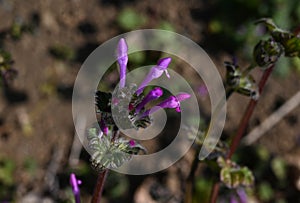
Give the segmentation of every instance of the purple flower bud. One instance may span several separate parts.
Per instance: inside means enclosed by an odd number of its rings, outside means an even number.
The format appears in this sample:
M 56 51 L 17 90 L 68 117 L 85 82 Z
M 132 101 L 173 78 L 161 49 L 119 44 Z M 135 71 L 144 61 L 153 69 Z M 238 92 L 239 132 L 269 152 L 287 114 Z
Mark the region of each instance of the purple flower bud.
M 83 182 L 81 180 L 77 180 L 77 179 L 74 173 L 71 173 L 70 176 L 70 183 L 72 187 L 72 189 L 75 199 L 75 203 L 80 203 L 80 190 L 78 186 Z
M 136 113 L 139 113 L 142 108 L 148 103 L 153 100 L 158 99 L 161 95 L 162 97 L 163 92 L 161 88 L 157 87 L 155 88 L 149 92 L 141 102 L 136 108 Z
M 118 63 L 120 67 L 120 83 L 119 87 L 121 88 L 125 87 L 126 73 L 126 69 L 128 61 L 128 47 L 124 38 L 121 38 L 118 44 L 117 53 L 117 57 Z
M 171 96 L 165 100 L 160 103 L 156 106 L 144 112 L 140 118 L 142 118 L 151 114 L 162 108 L 172 108 L 179 112 L 181 111 L 180 106 L 180 102 L 184 100 L 189 98 L 190 96 L 190 94 L 184 93 L 180 93 L 175 96 Z
M 230 203 L 239 203 L 235 196 L 231 196 L 230 201 Z
M 237 191 L 238 196 L 240 200 L 240 203 L 247 203 L 248 202 L 247 197 L 247 195 L 244 189 L 242 188 L 238 188 Z
M 103 133 L 103 134 L 107 135 L 108 133 L 108 129 L 109 131 L 108 127 L 103 119 L 101 119 L 100 122 L 100 128 Z
M 131 139 L 129 142 L 129 146 L 131 147 L 135 147 L 136 143 L 135 140 Z
M 202 85 L 198 87 L 198 93 L 201 94 L 199 95 L 203 97 L 207 95 L 208 94 L 208 90 L 206 86 L 204 85 Z
M 168 58 L 163 58 L 159 60 L 156 66 L 152 67 L 150 71 L 143 81 L 140 85 L 136 93 L 139 95 L 141 94 L 143 90 L 147 85 L 149 83 L 154 79 L 158 78 L 165 72 L 166 75 L 169 79 L 170 77 L 170 76 L 167 70 L 169 63 L 170 65 L 171 59 L 170 57 L 166 57 Z

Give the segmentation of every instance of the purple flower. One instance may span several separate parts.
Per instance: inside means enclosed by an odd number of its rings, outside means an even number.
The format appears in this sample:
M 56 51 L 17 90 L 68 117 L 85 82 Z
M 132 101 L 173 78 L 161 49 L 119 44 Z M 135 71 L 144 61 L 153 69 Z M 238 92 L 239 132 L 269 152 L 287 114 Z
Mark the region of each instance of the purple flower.
M 201 96 L 206 96 L 208 94 L 208 90 L 206 86 L 204 85 L 202 85 L 198 87 L 198 92 L 200 95 Z
M 126 76 L 126 69 L 128 61 L 128 47 L 124 38 L 121 38 L 118 44 L 117 53 L 117 57 L 118 63 L 120 67 L 120 83 L 119 87 L 122 88 L 126 87 L 125 86 Z
M 77 180 L 77 179 L 74 173 L 71 173 L 70 176 L 70 183 L 72 187 L 72 189 L 75 199 L 75 203 L 80 203 L 80 191 L 79 186 L 82 182 L 81 180 Z
M 108 127 L 103 119 L 101 119 L 100 122 L 100 128 L 103 133 L 103 134 L 107 135 L 108 133 L 108 129 L 109 131 Z
M 170 96 L 170 97 L 159 104 L 158 105 L 159 107 L 164 108 L 175 108 L 177 112 L 180 112 L 180 104 L 178 100 L 175 96 Z
M 247 203 L 248 202 L 247 197 L 247 195 L 244 189 L 242 188 L 238 188 L 237 191 L 238 196 L 240 200 L 240 203 Z
M 165 100 L 160 103 L 156 106 L 144 112 L 141 117 L 142 118 L 151 114 L 162 108 L 169 108 L 174 109 L 178 112 L 180 112 L 181 111 L 180 106 L 180 102 L 184 100 L 189 98 L 190 96 L 189 94 L 185 93 L 181 93 L 175 96 L 171 96 Z
M 135 140 L 131 139 L 130 141 L 129 139 L 129 145 L 132 149 L 133 146 L 134 148 L 136 144 Z
M 231 196 L 230 201 L 230 203 L 239 203 L 235 196 Z
M 153 100 L 158 99 L 161 95 L 162 97 L 163 92 L 161 88 L 157 87 L 155 88 L 149 92 L 141 102 L 136 108 L 136 113 L 139 113 L 142 108 L 148 103 Z
M 169 75 L 167 70 L 169 63 L 170 65 L 171 59 L 170 57 L 166 57 L 168 58 L 163 58 L 159 60 L 156 66 L 152 67 L 150 71 L 143 81 L 140 85 L 136 93 L 138 95 L 140 95 L 143 91 L 143 90 L 147 85 L 149 83 L 154 79 L 158 78 L 165 72 L 166 75 L 169 79 L 170 77 L 170 75 Z
M 180 102 L 189 98 L 190 98 L 190 94 L 184 93 L 180 93 L 176 95 L 177 100 Z

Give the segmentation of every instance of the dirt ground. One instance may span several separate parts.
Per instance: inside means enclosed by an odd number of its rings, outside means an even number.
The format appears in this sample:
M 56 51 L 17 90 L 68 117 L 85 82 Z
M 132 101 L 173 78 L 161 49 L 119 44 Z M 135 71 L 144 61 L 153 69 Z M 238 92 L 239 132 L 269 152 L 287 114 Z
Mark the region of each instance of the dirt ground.
M 56 202 L 66 198 L 67 194 L 56 187 L 58 183 L 64 189 L 69 188 L 67 175 L 74 166 L 69 166 L 69 158 L 74 138 L 74 128 L 71 109 L 72 87 L 81 64 L 93 49 L 107 40 L 126 31 L 120 27 L 116 19 L 121 9 L 132 8 L 147 17 L 147 22 L 139 28 L 157 28 L 162 20 L 172 24 L 177 32 L 199 43 L 204 45 L 206 25 L 204 21 L 191 15 L 191 11 L 196 11 L 204 6 L 202 1 L 120 1 L 92 0 L 88 1 L 78 0 L 46 0 L 42 1 L 30 0 L 25 1 L 11 0 L 0 0 L 0 32 L 9 29 L 14 22 L 26 23 L 35 21 L 37 25 L 32 33 L 25 32 L 18 41 L 9 36 L 5 37 L 3 45 L 11 54 L 14 61 L 13 67 L 18 71 L 18 75 L 8 88 L 1 88 L 0 107 L 0 157 L 13 160 L 15 167 L 13 175 L 13 184 L 8 191 L 13 191 L 14 197 L 0 193 L 0 202 L 13 198 L 17 202 L 30 202 L 30 198 L 41 198 L 36 202 L 46 202 L 46 197 L 50 201 Z M 300 188 L 300 117 L 300 109 L 298 106 L 262 137 L 257 142 L 267 148 L 271 154 L 284 158 L 290 168 L 291 188 Z M 193 150 L 180 162 L 156 176 L 129 177 L 129 191 L 123 202 L 131 202 L 134 198 L 138 203 L 147 202 L 159 202 L 150 199 L 149 187 L 162 187 L 156 181 L 161 175 L 172 194 L 180 191 L 172 202 L 180 202 L 182 197 L 180 178 L 186 177 Z M 284 78 L 272 76 L 268 83 L 251 120 L 248 130 L 260 124 L 272 113 L 299 91 L 300 83 L 299 72 L 293 71 Z M 238 95 L 233 95 L 228 102 L 228 111 L 225 132 L 227 136 L 233 134 L 245 109 L 248 98 Z M 54 57 L 50 50 L 54 45 L 65 45 L 74 51 L 75 57 L 69 60 L 60 60 Z M 223 50 L 216 53 L 209 49 L 209 54 L 212 58 L 224 77 L 223 60 L 230 60 L 231 55 Z M 88 201 L 92 192 L 92 188 L 84 189 L 84 202 Z M 259 78 L 263 71 L 254 71 L 255 78 Z M 88 181 L 94 184 L 95 174 L 93 173 Z M 87 153 L 82 153 L 80 162 L 84 162 Z M 181 166 L 181 177 L 178 178 L 178 170 Z M 183 71 L 184 76 L 191 75 Z M 156 189 L 162 193 L 167 191 Z

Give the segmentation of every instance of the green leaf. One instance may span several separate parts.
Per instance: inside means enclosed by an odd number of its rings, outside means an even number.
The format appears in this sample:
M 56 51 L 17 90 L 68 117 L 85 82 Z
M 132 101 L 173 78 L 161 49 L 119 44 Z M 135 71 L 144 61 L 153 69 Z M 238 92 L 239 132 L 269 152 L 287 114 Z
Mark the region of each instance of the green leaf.
M 125 162 L 130 160 L 133 154 L 136 154 L 142 151 L 146 154 L 146 149 L 140 144 L 135 142 L 133 147 L 130 143 L 131 141 L 122 138 L 112 141 L 112 137 L 108 135 L 99 136 L 96 128 L 90 128 L 88 134 L 88 146 L 91 151 L 91 159 L 93 168 L 99 171 L 101 171 L 107 168 L 113 169 L 121 166 Z

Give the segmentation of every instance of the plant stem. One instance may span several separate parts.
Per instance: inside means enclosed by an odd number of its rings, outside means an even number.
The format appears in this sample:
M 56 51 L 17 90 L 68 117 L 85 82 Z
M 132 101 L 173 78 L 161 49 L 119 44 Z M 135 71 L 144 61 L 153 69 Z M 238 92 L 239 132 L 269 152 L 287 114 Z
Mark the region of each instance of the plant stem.
M 255 107 L 256 107 L 257 101 L 258 100 L 255 100 L 251 99 L 246 110 L 242 119 L 239 126 L 236 136 L 234 137 L 230 147 L 230 150 L 226 158 L 229 159 L 230 159 L 236 150 L 239 143 L 245 131 L 253 112 Z M 262 91 L 265 85 L 267 80 L 272 72 L 274 65 L 272 65 L 265 71 L 259 83 L 259 93 L 261 94 Z
M 185 203 L 191 203 L 192 201 L 193 187 L 195 174 L 199 164 L 200 163 L 199 160 L 198 156 L 201 150 L 201 146 L 197 146 L 197 148 L 194 157 L 191 167 L 191 169 L 187 179 L 185 195 Z M 211 120 L 216 115 L 214 114 L 218 114 L 218 110 L 222 104 L 222 101 L 224 100 L 221 99 L 218 104 L 215 111 L 214 110 Z M 226 90 L 226 99 L 227 101 L 234 91 L 232 88 Z M 205 137 L 207 136 L 208 130 L 208 128 L 205 133 Z
M 102 194 L 104 186 L 105 181 L 108 173 L 108 169 L 103 170 L 105 171 L 99 173 L 98 176 L 97 182 L 96 185 L 92 199 L 91 203 L 99 203 L 101 202 Z
M 101 202 L 102 194 L 104 186 L 107 176 L 107 175 L 109 171 L 110 170 L 106 169 L 105 170 L 99 173 L 98 176 L 96 185 L 92 199 L 91 203 L 99 203 Z M 118 139 L 119 134 L 119 130 L 116 128 L 114 128 L 112 132 L 112 137 L 111 142 L 113 142 L 117 139 Z
M 199 162 L 198 157 L 198 155 L 200 152 L 201 147 L 197 146 L 197 149 L 195 153 L 194 158 L 192 163 L 190 172 L 187 179 L 185 195 L 185 203 L 192 203 L 193 185 L 193 183 L 196 171 L 198 167 Z
M 229 152 L 226 158 L 230 160 L 232 156 L 236 150 L 245 131 L 253 112 L 255 107 L 256 107 L 257 101 L 252 99 L 251 99 L 246 110 L 242 119 L 239 125 L 239 127 L 236 135 L 233 139 L 233 140 L 231 144 Z M 262 91 L 267 81 L 273 70 L 275 65 L 273 64 L 264 72 L 262 77 L 259 83 L 259 93 L 261 94 Z M 217 182 L 216 184 L 215 182 L 213 189 L 210 202 L 213 203 L 215 203 L 217 199 L 219 188 L 219 182 Z
M 210 200 L 211 203 L 216 203 L 217 199 L 220 186 L 220 183 L 218 182 L 216 182 L 213 187 L 211 195 Z

